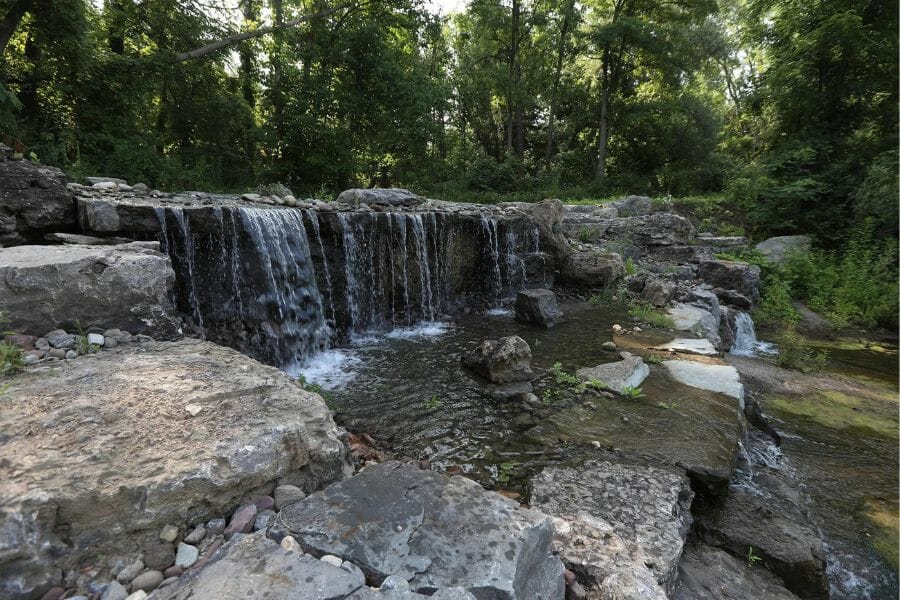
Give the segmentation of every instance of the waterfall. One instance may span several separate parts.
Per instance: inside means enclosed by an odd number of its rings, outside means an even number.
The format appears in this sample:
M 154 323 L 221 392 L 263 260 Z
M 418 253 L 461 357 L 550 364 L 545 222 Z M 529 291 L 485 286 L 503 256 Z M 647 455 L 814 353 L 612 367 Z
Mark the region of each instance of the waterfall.
M 317 242 L 322 259 L 323 269 L 328 295 L 329 309 L 331 317 L 330 322 L 332 327 L 335 326 L 337 319 L 334 303 L 334 290 L 324 244 L 322 238 L 318 215 L 315 212 L 304 210 L 303 214 L 309 221 Z
M 739 312 L 735 318 L 735 327 L 734 342 L 729 354 L 740 356 L 754 356 L 760 353 L 767 354 L 775 354 L 777 351 L 772 343 L 762 342 L 757 340 L 753 321 L 750 315 L 745 312 Z

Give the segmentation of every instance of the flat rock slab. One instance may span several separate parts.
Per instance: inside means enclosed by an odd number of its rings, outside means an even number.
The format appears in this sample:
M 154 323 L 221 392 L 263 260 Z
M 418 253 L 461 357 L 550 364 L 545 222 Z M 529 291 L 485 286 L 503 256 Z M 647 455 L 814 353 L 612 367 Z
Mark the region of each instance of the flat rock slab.
M 739 400 L 743 409 L 744 389 L 736 369 L 729 365 L 717 365 L 681 360 L 672 360 L 662 362 L 673 378 L 686 385 L 727 395 Z
M 762 567 L 753 567 L 748 565 L 746 560 L 739 560 L 723 551 L 707 546 L 692 546 L 685 549 L 679 567 L 679 581 L 672 596 L 673 600 L 799 600 L 799 597 L 784 588 L 782 582 Z
M 553 528 L 547 515 L 519 507 L 517 503 L 493 492 L 488 492 L 470 480 L 422 470 L 391 461 L 367 468 L 353 478 L 337 483 L 286 508 L 279 515 L 279 519 L 307 551 L 316 555 L 333 554 L 360 566 L 372 582 L 379 583 L 389 576 L 397 575 L 409 581 L 411 590 L 421 593 L 452 586 L 463 587 L 480 598 L 527 599 L 563 599 L 562 562 L 551 551 Z
M 346 475 L 345 448 L 327 407 L 319 396 L 305 391 L 277 368 L 265 366 L 234 350 L 203 341 L 185 339 L 178 342 L 149 342 L 136 347 L 120 347 L 71 360 L 62 367 L 36 366 L 11 379 L 0 409 L 0 464 L 4 464 L 4 482 L 0 489 L 0 549 L 15 548 L 15 552 L 0 551 L 0 597 L 29 597 L 26 590 L 38 588 L 59 569 L 99 554 L 125 556 L 138 553 L 135 536 L 157 536 L 164 524 L 194 522 L 230 512 L 247 494 L 259 488 L 270 492 L 274 482 L 297 485 L 309 491 Z M 56 528 L 65 525 L 66 543 L 54 536 Z M 201 407 L 193 416 L 185 409 L 189 404 Z
M 649 368 L 639 356 L 635 356 L 627 352 L 623 352 L 619 354 L 623 360 L 594 367 L 577 369 L 576 376 L 583 381 L 599 380 L 604 383 L 606 387 L 620 393 L 626 388 L 638 388 L 650 373 Z
M 660 350 L 681 353 L 693 354 L 709 356 L 713 356 L 719 354 L 711 342 L 707 339 L 676 338 L 670 342 L 655 347 L 655 349 Z
M 667 313 L 672 319 L 674 323 L 674 328 L 679 331 L 697 331 L 702 328 L 705 322 L 712 318 L 712 314 L 702 309 L 685 305 L 681 305 L 667 309 Z
M 170 299 L 175 281 L 175 275 L 168 256 L 160 252 L 158 242 L 134 242 L 113 246 L 77 245 L 28 245 L 0 249 L 0 303 L 9 322 L 5 325 L 15 331 L 39 335 L 60 327 L 74 332 L 77 327 L 121 328 L 134 333 L 146 333 L 155 337 L 174 337 L 180 332 L 181 320 Z
M 691 522 L 690 506 L 693 496 L 688 479 L 680 469 L 666 469 L 634 463 L 599 461 L 590 461 L 579 467 L 548 467 L 531 481 L 531 506 L 569 523 L 557 527 L 555 543 L 568 568 L 581 575 L 581 582 L 601 592 L 599 597 L 620 598 L 665 598 L 667 590 L 673 587 L 687 532 Z

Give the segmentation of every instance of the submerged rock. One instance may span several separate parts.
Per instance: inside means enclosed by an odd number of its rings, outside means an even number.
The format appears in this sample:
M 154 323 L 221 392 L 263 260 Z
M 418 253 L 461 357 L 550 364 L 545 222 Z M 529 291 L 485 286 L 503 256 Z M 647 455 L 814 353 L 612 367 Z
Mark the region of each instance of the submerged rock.
M 563 565 L 551 552 L 553 530 L 548 516 L 521 507 L 515 502 L 495 493 L 486 491 L 474 482 L 462 477 L 450 477 L 391 461 L 367 468 L 355 477 L 333 485 L 288 507 L 279 514 L 279 520 L 304 547 L 317 555 L 332 554 L 359 566 L 373 583 L 379 584 L 393 575 L 408 580 L 413 591 L 426 593 L 452 586 L 462 587 L 483 598 L 562 600 L 563 594 Z
M 556 295 L 553 291 L 545 289 L 531 289 L 521 291 L 517 294 L 515 306 L 515 316 L 517 321 L 541 325 L 549 328 L 557 324 L 562 318 L 563 314 L 559 307 Z
M 17 331 L 41 334 L 60 326 L 73 330 L 76 326 L 105 328 L 120 327 L 158 337 L 174 337 L 180 331 L 181 319 L 170 300 L 175 276 L 168 257 L 160 252 L 158 242 L 135 242 L 114 246 L 22 246 L 0 249 L 0 305 L 4 306 L 9 328 Z
M 531 507 L 556 517 L 555 546 L 569 569 L 576 573 L 581 583 L 586 585 L 602 598 L 641 599 L 664 599 L 673 586 L 687 531 L 691 523 L 690 506 L 693 495 L 687 478 L 679 470 L 597 460 L 590 461 L 579 467 L 547 467 L 531 481 Z
M 0 497 L 0 548 L 16 549 L 0 552 L 0 597 L 28 599 L 35 590 L 47 589 L 59 577 L 60 567 L 69 568 L 99 554 L 133 556 L 142 548 L 146 567 L 161 570 L 175 562 L 172 543 L 159 543 L 159 529 L 170 523 L 198 522 L 236 506 L 247 491 L 271 485 L 275 480 L 314 489 L 349 473 L 339 432 L 321 398 L 304 390 L 278 369 L 265 366 L 233 350 L 195 339 L 176 342 L 149 342 L 134 350 L 123 346 L 71 362 L 64 370 L 36 366 L 10 380 L 7 401 L 0 406 L 0 428 L 4 431 L 36 431 L 38 435 L 15 435 L 0 445 L 0 463 L 6 465 L 3 493 Z M 208 408 L 192 418 L 183 412 L 183 403 L 195 402 Z M 58 538 L 55 531 L 64 524 L 66 538 Z
M 731 365 L 708 364 L 683 360 L 670 360 L 662 362 L 674 379 L 686 385 L 727 395 L 739 400 L 743 410 L 744 388 L 737 370 Z
M 521 337 L 513 335 L 494 340 L 485 340 L 474 350 L 467 352 L 463 355 L 463 364 L 492 383 L 509 383 L 525 381 L 529 381 L 534 378 L 534 374 L 530 366 L 531 352 L 529 345 Z
M 646 378 L 649 374 L 649 368 L 643 361 L 641 357 L 632 355 L 628 352 L 621 352 L 620 356 L 623 360 L 594 367 L 577 369 L 576 376 L 583 381 L 599 380 L 604 383 L 606 387 L 621 394 L 625 388 L 637 388 Z

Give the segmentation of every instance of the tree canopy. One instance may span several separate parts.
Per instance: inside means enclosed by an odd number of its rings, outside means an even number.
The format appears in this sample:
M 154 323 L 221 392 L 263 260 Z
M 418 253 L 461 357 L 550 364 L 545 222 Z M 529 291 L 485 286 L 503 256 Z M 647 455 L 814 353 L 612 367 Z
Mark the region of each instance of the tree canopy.
M 884 0 L 490 0 L 471 0 L 461 14 L 433 15 L 416 0 L 239 0 L 236 4 L 209 0 L 10 0 L 0 16 L 0 140 L 72 173 L 118 176 L 164 188 L 246 189 L 262 182 L 282 182 L 300 193 L 329 193 L 354 185 L 403 185 L 451 198 L 572 197 L 620 192 L 680 195 L 723 191 L 746 211 L 749 227 L 765 233 L 811 232 L 827 243 L 846 236 L 847 224 L 869 218 L 881 232 L 897 235 L 897 1 Z

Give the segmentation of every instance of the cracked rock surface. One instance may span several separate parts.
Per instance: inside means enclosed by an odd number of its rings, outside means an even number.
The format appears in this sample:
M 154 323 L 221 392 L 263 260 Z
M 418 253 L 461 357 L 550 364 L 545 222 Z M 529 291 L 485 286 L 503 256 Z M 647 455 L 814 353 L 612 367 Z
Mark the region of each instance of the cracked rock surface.
M 563 599 L 562 562 L 551 551 L 553 531 L 550 519 L 541 513 L 519 507 L 518 503 L 492 492 L 465 478 L 448 476 L 392 461 L 369 467 L 353 478 L 337 483 L 284 509 L 278 518 L 307 551 L 315 555 L 333 554 L 358 565 L 367 575 L 370 583 L 379 584 L 391 575 L 407 580 L 413 592 L 429 594 L 447 587 L 460 586 L 480 599 L 537 600 Z
M 576 573 L 582 582 L 604 598 L 631 599 L 664 599 L 674 583 L 691 518 L 689 510 L 693 494 L 685 474 L 678 471 L 642 465 L 596 460 L 579 467 L 548 467 L 532 480 L 531 506 L 555 517 L 556 546 L 567 567 Z

